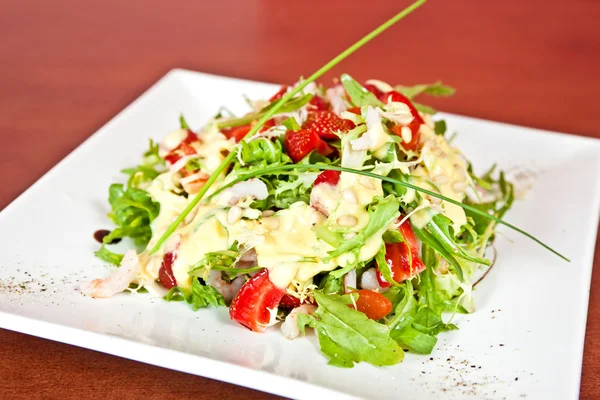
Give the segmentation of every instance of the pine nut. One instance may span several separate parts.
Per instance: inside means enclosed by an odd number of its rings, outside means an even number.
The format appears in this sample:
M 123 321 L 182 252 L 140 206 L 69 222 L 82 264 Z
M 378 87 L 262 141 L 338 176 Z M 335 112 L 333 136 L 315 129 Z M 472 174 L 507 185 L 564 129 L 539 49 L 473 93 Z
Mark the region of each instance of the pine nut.
M 241 218 L 243 214 L 243 212 L 241 208 L 237 206 L 232 206 L 229 210 L 227 217 L 227 222 L 230 224 L 234 224 L 238 222 Z
M 358 222 L 357 218 L 351 215 L 343 215 L 337 219 L 337 224 L 343 227 L 351 227 L 355 226 Z

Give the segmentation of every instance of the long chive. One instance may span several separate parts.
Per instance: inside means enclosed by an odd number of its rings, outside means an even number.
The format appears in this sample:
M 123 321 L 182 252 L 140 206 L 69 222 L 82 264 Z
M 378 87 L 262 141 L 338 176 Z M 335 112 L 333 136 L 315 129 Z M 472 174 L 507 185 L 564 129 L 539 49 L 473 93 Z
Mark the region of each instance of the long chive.
M 310 83 L 317 79 L 368 42 L 411 13 L 419 7 L 424 4 L 426 0 L 418 0 L 372 31 L 330 61 L 291 91 L 282 97 L 269 111 L 265 113 L 246 135 L 244 139 L 251 137 L 261 128 L 263 124 L 273 116 L 281 107 L 286 102 Z M 204 185 L 188 205 L 164 233 L 151 250 L 149 254 L 154 254 L 200 201 L 209 189 L 232 161 L 236 153 L 236 149 L 233 149 L 209 178 Z

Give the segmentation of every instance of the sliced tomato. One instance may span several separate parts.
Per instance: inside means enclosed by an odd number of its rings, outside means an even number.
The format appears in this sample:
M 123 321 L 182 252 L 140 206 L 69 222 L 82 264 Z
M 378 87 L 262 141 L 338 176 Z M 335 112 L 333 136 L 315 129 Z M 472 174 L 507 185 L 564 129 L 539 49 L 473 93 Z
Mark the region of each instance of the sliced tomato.
M 278 307 L 283 296 L 286 294 L 284 289 L 279 288 L 273 284 L 269 278 L 269 270 L 263 269 L 244 284 L 234 299 L 230 307 L 230 318 L 252 330 L 258 332 L 264 332 L 271 319 L 272 312 Z
M 425 266 L 419 256 L 419 247 L 415 236 L 409 221 L 406 221 L 398 228 L 407 242 L 393 243 L 386 244 L 386 261 L 391 270 L 394 281 L 400 283 L 418 274 L 424 270 Z M 378 268 L 377 273 L 377 279 L 382 287 L 386 287 L 390 285 L 383 277 Z
M 221 131 L 225 137 L 230 138 L 234 138 L 237 144 L 238 143 L 246 136 L 246 135 L 250 130 L 252 126 L 250 125 L 252 124 L 247 124 L 241 126 L 229 128 L 222 129 Z
M 174 276 L 172 268 L 174 262 L 176 258 L 176 252 L 169 252 L 164 255 L 159 272 L 159 281 L 162 286 L 168 289 L 170 289 L 177 286 L 177 282 Z
M 337 185 L 340 179 L 341 173 L 340 171 L 330 170 L 324 170 L 324 171 L 320 173 L 317 177 L 314 182 L 314 186 L 316 186 L 323 183 L 328 184 L 333 186 Z
M 383 318 L 390 313 L 392 309 L 392 305 L 391 301 L 381 294 L 370 290 L 356 290 L 351 293 L 358 293 L 358 299 L 356 299 L 356 310 L 365 314 L 369 319 L 376 320 Z M 354 304 L 350 304 L 349 306 L 354 309 Z

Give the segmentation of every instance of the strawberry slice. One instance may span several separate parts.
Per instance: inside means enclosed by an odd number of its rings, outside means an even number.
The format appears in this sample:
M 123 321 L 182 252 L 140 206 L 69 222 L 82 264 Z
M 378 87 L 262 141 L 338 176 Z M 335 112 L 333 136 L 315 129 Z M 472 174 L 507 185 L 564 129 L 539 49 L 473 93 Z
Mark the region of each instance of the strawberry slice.
M 331 111 L 316 111 L 312 112 L 309 112 L 307 118 L 303 124 L 301 129 L 313 129 L 319 137 L 325 140 L 335 140 L 339 138 L 332 132 L 338 132 L 345 133 L 354 128 L 354 124 L 350 121 L 341 118 Z
M 327 111 L 331 108 L 330 107 L 326 100 L 321 97 L 315 94 L 309 102 L 310 108 L 317 111 Z
M 385 103 L 392 102 L 398 102 L 406 104 L 410 110 L 414 118 L 413 123 L 423 124 L 424 122 L 418 111 L 407 97 L 396 91 L 390 91 L 379 97 L 379 101 L 380 100 Z
M 234 299 L 230 307 L 230 318 L 236 321 L 250 329 L 257 332 L 264 332 L 271 319 L 272 311 L 276 309 L 285 293 L 285 289 L 281 289 L 274 285 L 269 278 L 269 270 L 263 269 L 244 284 Z
M 333 149 L 325 142 L 321 139 L 313 129 L 303 129 L 296 131 L 287 131 L 285 137 L 285 143 L 288 155 L 292 158 L 293 161 L 297 163 L 314 150 L 323 155 L 327 156 L 333 153 Z
M 287 294 L 285 294 L 282 298 L 280 302 L 279 306 L 284 308 L 291 309 L 295 308 L 301 305 L 300 299 L 291 295 Z
M 237 144 L 238 143 L 239 143 L 251 129 L 251 124 L 247 124 L 241 126 L 229 128 L 225 128 L 221 130 L 221 131 L 226 138 L 234 138 Z
M 177 282 L 174 276 L 172 268 L 174 262 L 176 257 L 176 252 L 169 252 L 164 255 L 159 272 L 159 281 L 161 285 L 167 289 L 170 289 L 177 286 Z
M 407 105 L 414 119 L 408 126 L 411 130 L 411 140 L 407 143 L 402 141 L 401 145 L 407 150 L 417 151 L 419 144 L 419 138 L 420 134 L 419 131 L 420 125 L 424 123 L 424 121 L 418 111 L 407 97 L 396 91 L 391 91 L 379 96 L 379 99 L 385 103 L 390 101 L 395 102 L 399 102 Z M 401 136 L 402 125 L 397 125 L 391 128 L 391 129 L 396 135 Z
M 375 95 L 375 96 L 379 98 L 380 97 L 385 93 L 379 89 L 374 85 L 372 84 L 366 83 L 364 86 L 364 88 Z
M 415 276 L 425 270 L 425 266 L 419 256 L 419 246 L 410 222 L 406 220 L 399 228 L 400 231 L 406 242 L 394 243 L 389 243 L 385 245 L 386 249 L 386 261 L 391 270 L 394 281 L 400 283 Z M 387 287 L 391 284 L 384 279 L 379 270 L 377 270 L 377 277 L 378 281 L 382 287 Z
M 320 184 L 328 184 L 333 186 L 337 185 L 340 179 L 341 172 L 340 171 L 330 170 L 325 170 L 318 175 L 314 182 L 314 186 L 316 186 Z
M 282 85 L 278 92 L 273 95 L 269 100 L 270 103 L 280 99 L 287 92 L 288 88 L 288 86 L 286 85 Z

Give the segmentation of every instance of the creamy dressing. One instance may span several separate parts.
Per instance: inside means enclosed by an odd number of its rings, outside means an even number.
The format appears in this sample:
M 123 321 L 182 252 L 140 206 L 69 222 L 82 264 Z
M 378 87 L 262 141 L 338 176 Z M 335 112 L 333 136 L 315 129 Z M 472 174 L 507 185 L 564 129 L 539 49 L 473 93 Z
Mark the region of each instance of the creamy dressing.
M 417 178 L 412 181 L 417 186 L 434 191 L 438 188 L 441 194 L 454 200 L 462 202 L 465 197 L 465 191 L 467 180 L 467 165 L 457 152 L 452 149 L 446 139 L 440 135 L 436 135 L 429 125 L 423 124 L 420 129 L 421 139 L 424 143 L 422 149 L 423 165 L 418 166 L 410 175 Z M 462 207 L 442 201 L 440 205 L 443 214 L 452 220 L 455 234 L 459 232 L 461 227 L 466 223 L 466 215 Z M 411 217 L 411 221 L 420 228 L 427 224 L 435 213 L 427 208 L 417 212 Z M 439 204 L 440 200 L 429 196 L 423 196 L 424 198 L 420 205 Z

